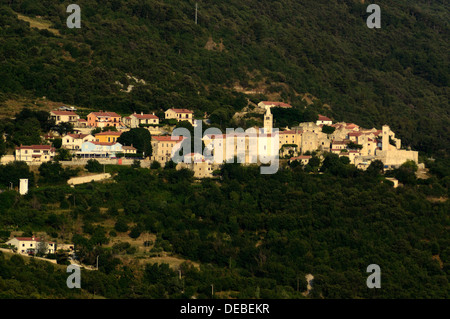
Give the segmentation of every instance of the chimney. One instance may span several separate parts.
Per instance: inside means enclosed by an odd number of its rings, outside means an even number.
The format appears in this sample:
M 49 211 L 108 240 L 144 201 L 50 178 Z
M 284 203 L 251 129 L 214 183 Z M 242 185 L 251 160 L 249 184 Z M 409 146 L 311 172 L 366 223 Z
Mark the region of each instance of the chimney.
M 143 112 L 141 112 L 141 115 L 143 115 Z

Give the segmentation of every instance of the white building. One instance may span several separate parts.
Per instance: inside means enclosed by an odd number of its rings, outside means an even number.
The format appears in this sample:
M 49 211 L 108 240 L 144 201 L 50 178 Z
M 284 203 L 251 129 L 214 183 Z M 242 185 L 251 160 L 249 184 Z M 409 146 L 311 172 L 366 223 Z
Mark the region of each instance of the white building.
M 316 120 L 316 125 L 332 125 L 332 120 L 329 118 L 325 116 L 319 115 L 317 122 Z
M 76 151 L 77 150 L 81 149 L 81 145 L 85 142 L 91 141 L 95 141 L 96 139 L 95 137 L 90 134 L 68 134 L 62 138 L 62 147 L 67 149 Z
M 141 112 L 142 113 L 138 114 L 135 113 L 123 119 L 124 124 L 130 127 L 131 128 L 139 128 L 141 124 L 142 125 L 159 125 L 159 119 L 154 113 L 152 114 L 145 114 Z
M 176 169 L 179 170 L 184 168 L 194 171 L 194 178 L 209 178 L 213 177 L 213 169 L 214 171 L 213 165 L 211 161 L 205 160 L 204 155 L 197 153 L 192 153 L 187 155 L 183 158 L 183 162 L 177 164 Z
M 55 254 L 56 243 L 52 242 L 45 242 L 42 238 L 38 238 L 33 236 L 34 237 L 15 237 L 6 242 L 6 244 L 13 246 L 17 248 L 18 253 L 23 254 L 36 254 L 39 247 L 40 242 L 44 242 L 48 245 L 45 254 Z
M 22 146 L 16 147 L 15 152 L 15 161 L 23 161 L 28 163 L 37 162 L 47 162 L 53 160 L 55 153 L 55 148 L 49 145 L 36 145 Z
M 50 118 L 55 120 L 55 124 L 59 124 L 63 122 L 71 123 L 71 124 L 75 125 L 80 118 L 77 114 L 72 111 L 67 111 L 55 110 L 50 112 Z
M 20 179 L 19 182 L 19 193 L 22 195 L 26 195 L 28 192 L 28 179 Z
M 176 119 L 178 122 L 183 121 L 187 121 L 194 125 L 193 118 L 193 111 L 186 109 L 180 109 L 170 108 L 172 109 L 168 109 L 165 113 L 165 119 Z
M 115 158 L 117 153 L 123 153 L 123 149 L 121 144 L 117 142 L 110 142 L 112 143 L 103 142 L 89 141 L 83 143 L 80 150 L 76 153 L 83 158 Z

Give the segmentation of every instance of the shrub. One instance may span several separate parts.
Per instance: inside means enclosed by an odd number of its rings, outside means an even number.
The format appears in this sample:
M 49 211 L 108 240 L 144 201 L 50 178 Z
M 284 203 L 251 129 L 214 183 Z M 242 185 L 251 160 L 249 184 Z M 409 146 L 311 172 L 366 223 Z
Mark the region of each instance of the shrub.
M 115 224 L 114 229 L 118 232 L 127 232 L 129 228 L 125 220 L 121 219 L 119 219 Z

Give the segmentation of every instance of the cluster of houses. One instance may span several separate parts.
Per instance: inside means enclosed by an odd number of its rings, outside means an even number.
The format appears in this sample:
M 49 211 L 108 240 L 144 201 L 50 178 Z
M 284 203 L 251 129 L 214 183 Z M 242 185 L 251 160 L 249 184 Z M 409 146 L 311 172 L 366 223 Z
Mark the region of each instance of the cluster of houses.
M 263 128 L 255 127 L 255 133 L 209 134 L 203 137 L 204 144 L 211 153 L 232 156 L 241 156 L 243 164 L 258 163 L 257 159 L 252 157 L 252 145 L 256 145 L 256 155 L 263 152 L 276 153 L 280 158 L 292 161 L 297 160 L 306 165 L 314 151 L 329 152 L 349 158 L 350 162 L 361 169 L 366 169 L 373 160 L 381 160 L 387 169 L 397 167 L 410 159 L 418 164 L 418 152 L 409 150 L 401 149 L 401 140 L 395 137 L 395 133 L 385 124 L 380 131 L 376 128 L 366 129 L 352 123 L 341 122 L 335 123 L 327 116 L 319 115 L 316 122 L 305 122 L 291 128 L 288 127 L 278 131 L 276 145 L 271 143 L 273 126 L 272 107 L 293 108 L 289 104 L 281 102 L 263 101 L 257 105 L 265 110 Z M 122 133 L 132 128 L 145 127 L 152 133 L 151 143 L 153 152 L 150 157 L 150 161 L 156 161 L 163 165 L 172 159 L 173 151 L 180 147 L 183 137 L 172 137 L 160 129 L 160 119 L 154 114 L 135 113 L 123 118 L 115 112 L 98 111 L 90 113 L 84 121 L 72 110 L 51 111 L 50 116 L 58 123 L 65 122 L 72 123 L 78 132 L 62 136 L 62 146 L 82 158 L 113 158 L 120 154 L 136 154 L 137 150 L 131 145 L 122 145 L 117 141 Z M 50 161 L 55 157 L 55 149 L 47 144 L 16 147 L 15 159 L 30 163 Z M 224 160 L 207 160 L 203 155 L 193 153 L 185 156 L 190 160 L 184 160 L 176 167 L 193 169 L 195 177 L 211 177 L 213 172 Z M 195 126 L 192 110 L 171 108 L 165 112 L 165 120 L 187 121 Z M 109 130 L 92 135 L 89 130 L 106 127 L 115 127 L 117 131 Z M 243 154 L 238 152 L 238 143 L 243 144 Z M 227 152 L 227 147 L 233 147 L 232 152 Z M 267 139 L 266 143 L 259 143 L 262 139 Z M 82 133 L 84 127 L 89 131 Z M 263 148 L 257 145 L 269 145 Z
M 50 118 L 54 120 L 56 125 L 63 123 L 69 123 L 73 125 L 75 133 L 70 133 L 61 137 L 62 141 L 62 147 L 69 150 L 80 158 L 114 158 L 119 154 L 137 154 L 137 149 L 131 145 L 122 145 L 117 141 L 121 134 L 133 128 L 144 127 L 148 129 L 152 135 L 158 136 L 164 133 L 160 128 L 160 118 L 154 114 L 134 113 L 126 117 L 122 117 L 115 112 L 104 111 L 92 112 L 87 115 L 87 119 L 82 119 L 76 112 L 76 108 L 63 106 L 59 109 L 50 112 Z M 54 160 L 56 153 L 56 149 L 48 145 L 22 145 L 15 148 L 15 160 L 30 163 L 40 163 Z M 193 111 L 187 109 L 175 108 L 170 108 L 165 113 L 165 120 L 187 121 L 194 125 Z M 113 127 L 118 131 L 108 131 L 91 134 L 91 130 L 98 128 L 104 129 L 108 127 Z M 161 145 L 160 149 L 164 149 Z

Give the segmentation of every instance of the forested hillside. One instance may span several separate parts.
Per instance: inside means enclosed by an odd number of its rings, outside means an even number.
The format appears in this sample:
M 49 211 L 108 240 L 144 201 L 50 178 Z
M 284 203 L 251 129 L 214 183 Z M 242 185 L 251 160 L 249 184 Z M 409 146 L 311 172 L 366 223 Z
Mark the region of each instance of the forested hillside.
M 449 86 L 449 7 L 445 1 L 405 0 L 384 0 L 378 2 L 382 11 L 382 29 L 369 29 L 366 25 L 368 4 L 358 0 L 315 1 L 274 0 L 219 1 L 81 0 L 76 2 L 81 8 L 81 29 L 68 29 L 66 8 L 73 1 L 35 0 L 0 0 L 0 103 L 22 96 L 33 98 L 45 96 L 51 100 L 87 107 L 106 109 L 126 114 L 135 111 L 163 110 L 176 106 L 196 109 L 196 115 L 215 114 L 214 120 L 223 125 L 229 122 L 233 114 L 247 105 L 247 98 L 257 102 L 274 94 L 304 112 L 305 101 L 300 100 L 305 92 L 319 98 L 306 110 L 367 127 L 389 124 L 406 145 L 430 153 L 449 149 L 448 108 Z M 30 28 L 30 18 L 48 27 L 41 29 Z M 195 2 L 199 4 L 198 25 L 194 20 Z M 129 78 L 127 74 L 144 80 L 145 84 Z M 130 84 L 135 86 L 130 93 L 123 92 Z M 241 91 L 263 92 L 246 96 Z
M 0 253 L 0 298 L 29 297 L 33 298 L 66 297 L 80 298 L 87 293 L 113 298 L 211 298 L 211 283 L 218 298 L 304 298 L 306 289 L 305 274 L 314 275 L 313 289 L 308 297 L 315 298 L 449 298 L 450 242 L 448 234 L 449 222 L 449 202 L 437 200 L 440 196 L 447 198 L 450 174 L 448 159 L 428 163 L 433 176 L 429 179 L 417 179 L 407 165 L 392 172 L 405 185 L 394 189 L 374 165 L 364 172 L 339 160 L 333 154 L 328 156 L 321 169 L 322 174 L 308 174 L 311 170 L 317 172 L 317 167 L 284 167 L 275 175 L 261 175 L 258 167 L 244 167 L 237 164 L 226 164 L 220 172 L 221 180 L 206 179 L 193 183 L 193 173 L 187 170 L 134 168 L 123 166 L 106 168 L 116 176 L 111 183 L 91 183 L 71 188 L 65 182 L 60 164 L 44 164 L 34 176 L 40 186 L 30 188 L 29 194 L 23 197 L 12 191 L 0 192 L 0 236 L 8 238 L 9 230 L 16 229 L 29 233 L 45 232 L 55 241 L 70 236 L 77 248 L 77 257 L 85 264 L 94 265 L 99 255 L 99 271 L 83 271 L 80 292 L 65 288 L 64 271 L 31 264 L 32 273 L 17 257 L 8 261 Z M 199 269 L 186 263 L 174 269 L 165 264 L 157 266 L 149 257 L 168 255 L 178 256 L 199 263 Z M 366 287 L 367 267 L 370 263 L 381 266 L 381 289 L 370 289 Z M 136 254 L 136 247 L 143 241 L 110 245 L 115 238 L 155 238 L 150 251 Z M 30 168 L 19 163 L 5 165 L 0 174 L 7 182 Z M 60 176 L 59 180 L 52 178 L 55 174 Z M 133 256 L 134 263 L 126 256 Z

